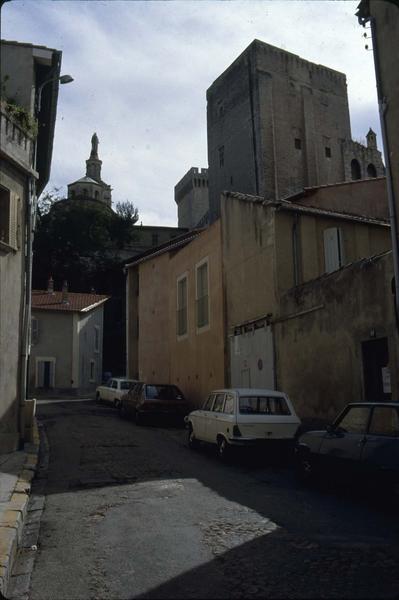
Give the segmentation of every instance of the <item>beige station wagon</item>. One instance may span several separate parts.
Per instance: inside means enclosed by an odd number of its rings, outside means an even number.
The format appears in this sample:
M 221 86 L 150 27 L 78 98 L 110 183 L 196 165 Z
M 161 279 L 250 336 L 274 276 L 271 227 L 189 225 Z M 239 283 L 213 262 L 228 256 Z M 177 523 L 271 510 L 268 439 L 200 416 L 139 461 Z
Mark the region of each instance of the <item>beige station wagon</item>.
M 272 441 L 293 441 L 301 421 L 297 416 L 291 402 L 285 393 L 266 389 L 222 389 L 212 391 L 201 409 L 191 412 L 185 420 L 188 431 L 188 445 L 192 448 L 197 446 L 199 442 L 205 442 L 217 445 L 219 456 L 224 457 L 233 446 L 244 446 L 261 444 L 270 446 Z

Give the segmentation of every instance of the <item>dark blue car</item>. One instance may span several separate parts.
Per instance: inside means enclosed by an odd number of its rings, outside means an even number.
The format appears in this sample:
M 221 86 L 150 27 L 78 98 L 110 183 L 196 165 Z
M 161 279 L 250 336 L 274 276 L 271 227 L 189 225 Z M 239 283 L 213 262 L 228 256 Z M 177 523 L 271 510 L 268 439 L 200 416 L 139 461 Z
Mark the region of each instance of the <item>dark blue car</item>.
M 369 481 L 377 483 L 383 480 L 394 485 L 397 492 L 399 488 L 399 402 L 376 402 L 374 403 L 349 403 L 332 424 L 326 430 L 306 432 L 299 437 L 295 449 L 296 465 L 300 478 L 304 481 L 313 480 L 322 475 L 342 479 L 351 478 L 355 476 L 366 477 Z

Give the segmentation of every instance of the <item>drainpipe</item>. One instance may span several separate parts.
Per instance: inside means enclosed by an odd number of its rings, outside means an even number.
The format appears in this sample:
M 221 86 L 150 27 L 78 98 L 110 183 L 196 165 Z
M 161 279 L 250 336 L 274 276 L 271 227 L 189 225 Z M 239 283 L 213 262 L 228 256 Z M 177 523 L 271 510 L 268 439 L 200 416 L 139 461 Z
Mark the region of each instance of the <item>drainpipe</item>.
M 377 26 L 375 18 L 371 16 L 368 18 L 371 28 L 374 61 L 376 77 L 376 84 L 378 100 L 381 129 L 386 167 L 386 175 L 389 215 L 391 228 L 392 250 L 394 272 L 395 292 L 395 307 L 396 323 L 398 330 L 399 316 L 399 227 L 391 171 L 391 161 L 386 121 L 386 114 L 389 108 L 389 103 L 383 95 L 381 76 L 379 51 L 377 37 Z M 365 23 L 367 19 L 362 19 L 361 24 Z
M 31 307 L 32 275 L 32 261 L 33 228 L 35 213 L 35 180 L 30 176 L 28 186 L 28 199 L 25 220 L 26 242 L 24 278 L 24 306 L 22 331 L 21 354 L 20 388 L 19 405 L 19 426 L 21 443 L 23 443 L 25 436 L 25 400 L 27 396 L 27 370 L 30 345 L 30 329 Z

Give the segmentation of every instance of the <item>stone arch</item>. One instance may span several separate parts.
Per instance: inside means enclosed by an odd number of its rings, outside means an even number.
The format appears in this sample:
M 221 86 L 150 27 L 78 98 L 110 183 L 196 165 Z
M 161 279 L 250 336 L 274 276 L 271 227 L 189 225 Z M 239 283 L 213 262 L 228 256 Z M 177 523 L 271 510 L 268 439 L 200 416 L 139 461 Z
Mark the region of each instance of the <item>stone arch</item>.
M 351 162 L 351 179 L 353 180 L 357 180 L 361 179 L 361 168 L 358 160 L 354 158 Z
M 370 163 L 367 167 L 367 175 L 369 178 L 373 178 L 377 177 L 377 173 L 376 168 L 374 165 L 375 164 Z

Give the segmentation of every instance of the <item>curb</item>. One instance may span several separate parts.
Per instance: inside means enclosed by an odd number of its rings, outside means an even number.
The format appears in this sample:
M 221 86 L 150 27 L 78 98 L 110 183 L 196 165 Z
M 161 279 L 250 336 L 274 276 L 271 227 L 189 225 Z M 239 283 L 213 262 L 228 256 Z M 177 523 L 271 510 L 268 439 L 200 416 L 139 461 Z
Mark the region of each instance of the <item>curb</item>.
M 23 526 L 27 516 L 27 510 L 32 482 L 38 465 L 39 457 L 40 439 L 38 426 L 36 418 L 34 416 L 32 427 L 32 442 L 26 443 L 23 451 L 25 454 L 25 460 L 12 495 L 4 511 L 0 516 L 0 597 L 6 597 L 7 589 L 13 566 L 22 537 Z

